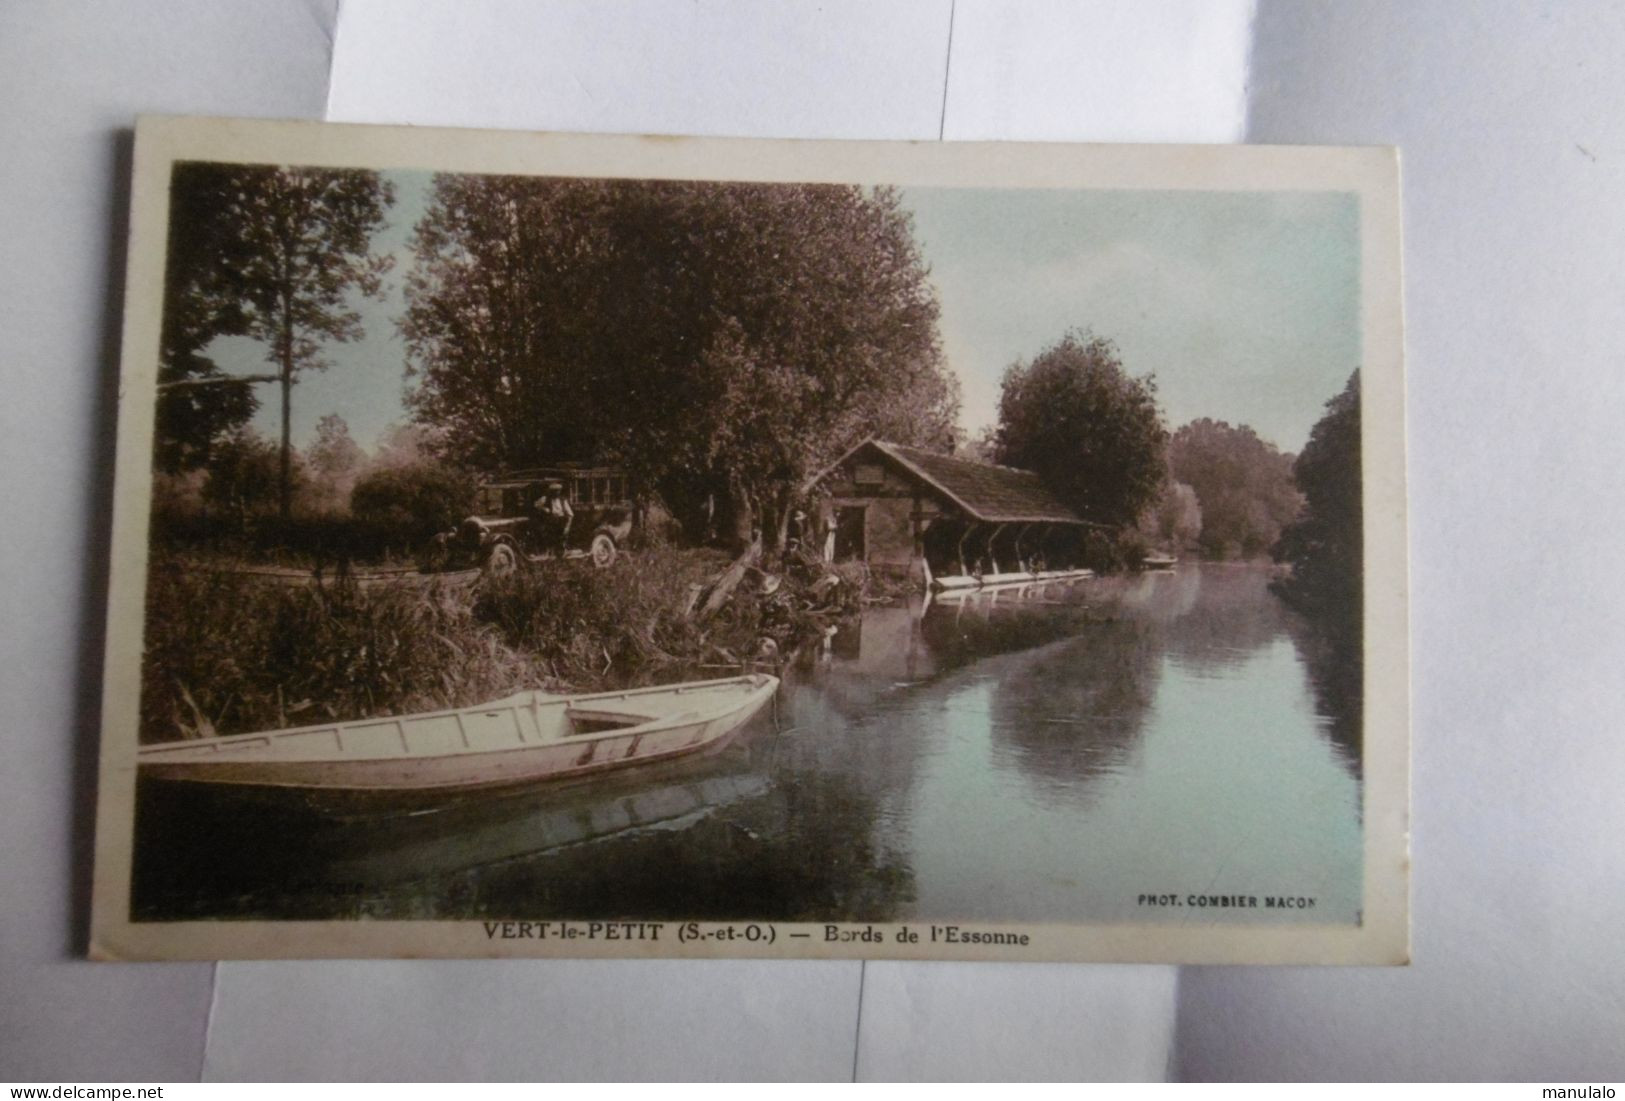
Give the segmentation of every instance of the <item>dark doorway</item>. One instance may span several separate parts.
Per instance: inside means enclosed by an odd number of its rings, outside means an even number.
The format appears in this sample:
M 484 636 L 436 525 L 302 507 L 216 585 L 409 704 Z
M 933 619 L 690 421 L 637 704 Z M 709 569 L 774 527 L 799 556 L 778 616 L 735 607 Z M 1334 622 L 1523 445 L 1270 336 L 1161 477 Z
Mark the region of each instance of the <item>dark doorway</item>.
M 834 554 L 835 561 L 866 558 L 865 519 L 866 509 L 862 506 L 842 506 L 837 509 Z

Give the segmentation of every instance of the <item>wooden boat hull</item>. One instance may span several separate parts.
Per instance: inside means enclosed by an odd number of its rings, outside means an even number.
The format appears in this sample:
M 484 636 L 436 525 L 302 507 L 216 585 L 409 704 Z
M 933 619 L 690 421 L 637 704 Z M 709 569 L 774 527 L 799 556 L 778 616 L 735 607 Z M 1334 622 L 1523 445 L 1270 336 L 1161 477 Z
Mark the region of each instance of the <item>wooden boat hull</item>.
M 777 677 L 755 674 L 739 678 L 576 697 L 556 697 L 537 692 L 523 693 L 479 707 L 144 747 L 138 754 L 138 769 L 143 777 L 174 781 L 352 791 L 418 791 L 489 787 L 584 775 L 677 756 L 714 746 L 743 726 L 771 699 L 779 684 Z

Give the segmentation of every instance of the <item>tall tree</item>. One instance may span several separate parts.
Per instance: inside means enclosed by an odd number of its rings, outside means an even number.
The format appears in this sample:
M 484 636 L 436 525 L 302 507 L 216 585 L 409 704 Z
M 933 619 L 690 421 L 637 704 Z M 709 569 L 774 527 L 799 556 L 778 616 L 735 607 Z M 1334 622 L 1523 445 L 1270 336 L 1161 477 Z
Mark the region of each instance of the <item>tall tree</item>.
M 326 414 L 318 420 L 315 439 L 305 448 L 303 459 L 309 478 L 307 495 L 317 507 L 325 511 L 342 511 L 357 478 L 366 462 L 366 455 L 350 434 L 347 422 L 337 414 Z
M 1293 457 L 1258 436 L 1251 427 L 1203 418 L 1182 426 L 1172 437 L 1169 452 L 1172 477 L 1192 487 L 1200 505 L 1202 521 L 1200 543 L 1204 555 L 1215 558 L 1249 557 L 1265 553 L 1275 543 L 1284 527 L 1297 517 L 1303 503 L 1292 476 Z
M 1327 403 L 1326 412 L 1313 428 L 1307 444 L 1294 465 L 1294 475 L 1306 501 L 1302 517 L 1285 530 L 1275 551 L 1277 558 L 1291 563 L 1294 570 L 1286 591 L 1300 603 L 1357 620 L 1363 586 L 1363 530 L 1360 391 L 1359 371 L 1354 371 L 1343 391 Z
M 248 382 L 231 380 L 206 353 L 216 337 L 245 334 L 248 320 L 231 273 L 243 262 L 243 238 L 231 214 L 231 199 L 238 189 L 239 167 L 209 162 L 180 162 L 174 168 L 171 178 L 156 418 L 155 464 L 162 472 L 177 473 L 205 465 L 216 442 L 248 421 L 259 405 Z
M 955 432 L 953 452 L 960 457 L 986 463 L 994 463 L 997 458 L 997 425 L 985 425 L 973 435 L 961 429 Z
M 1147 542 L 1177 553 L 1198 546 L 1203 527 L 1202 510 L 1194 489 L 1190 485 L 1174 480 L 1170 475 L 1156 501 L 1141 515 L 1138 527 Z
M 352 341 L 362 335 L 361 316 L 352 306 L 352 293 L 378 298 L 390 259 L 370 253 L 371 236 L 383 226 L 385 210 L 393 203 L 393 186 L 375 171 L 250 165 L 233 167 L 221 196 L 220 216 L 231 228 L 237 262 L 228 273 L 225 292 L 243 313 L 242 331 L 266 345 L 268 361 L 275 367 L 281 394 L 281 436 L 278 484 L 279 515 L 288 518 L 292 496 L 291 391 L 300 374 L 329 366 L 322 353 L 327 343 Z
M 315 440 L 307 447 L 307 464 L 313 473 L 331 479 L 340 480 L 355 473 L 364 461 L 365 455 L 350 433 L 347 422 L 339 414 L 326 414 L 318 420 Z
M 1000 463 L 1034 471 L 1084 519 L 1111 528 L 1129 528 L 1158 498 L 1166 473 L 1165 449 L 1168 437 L 1157 402 L 1154 379 L 1127 374 L 1115 345 L 1086 331 L 1072 331 L 1028 363 L 1018 362 L 1007 368 L 1002 381 L 996 451 Z
M 414 423 L 396 423 L 388 426 L 381 432 L 369 463 L 371 469 L 414 466 L 432 462 L 450 449 L 446 447 L 443 433 L 433 427 Z
M 484 467 L 595 459 L 621 462 L 644 490 L 670 486 L 729 495 L 743 526 L 788 515 L 787 498 L 808 474 L 868 433 L 913 443 L 946 444 L 957 409 L 957 386 L 944 367 L 936 328 L 938 308 L 906 214 L 892 191 L 816 185 L 561 180 L 511 177 L 441 176 L 415 238 L 418 261 L 407 286 L 410 306 L 404 327 L 418 384 L 408 398 L 419 420 L 444 427 L 456 457 Z

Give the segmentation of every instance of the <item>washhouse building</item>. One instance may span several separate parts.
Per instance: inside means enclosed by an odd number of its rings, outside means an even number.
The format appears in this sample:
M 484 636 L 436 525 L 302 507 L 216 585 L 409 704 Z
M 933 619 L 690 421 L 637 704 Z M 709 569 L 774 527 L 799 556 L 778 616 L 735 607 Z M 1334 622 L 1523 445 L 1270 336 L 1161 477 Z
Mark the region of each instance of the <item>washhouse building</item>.
M 911 574 L 936 587 L 1075 572 L 1080 565 L 1087 523 L 1045 487 L 1036 474 L 870 438 L 850 450 L 814 480 L 825 556 L 833 561 L 863 560 L 878 571 Z

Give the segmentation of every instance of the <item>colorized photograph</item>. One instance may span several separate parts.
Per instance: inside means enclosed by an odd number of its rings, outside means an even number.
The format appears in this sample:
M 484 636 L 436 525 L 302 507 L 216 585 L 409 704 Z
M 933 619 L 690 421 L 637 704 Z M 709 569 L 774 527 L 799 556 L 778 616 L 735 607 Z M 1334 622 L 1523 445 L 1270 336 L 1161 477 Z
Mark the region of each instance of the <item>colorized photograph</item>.
M 1397 162 L 1390 151 L 645 140 L 159 118 L 139 130 L 124 360 L 92 955 L 108 958 L 363 955 L 740 955 L 1404 963 L 1407 955 L 1405 521 Z

